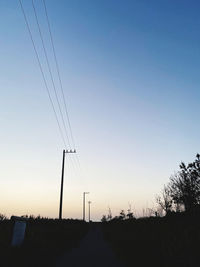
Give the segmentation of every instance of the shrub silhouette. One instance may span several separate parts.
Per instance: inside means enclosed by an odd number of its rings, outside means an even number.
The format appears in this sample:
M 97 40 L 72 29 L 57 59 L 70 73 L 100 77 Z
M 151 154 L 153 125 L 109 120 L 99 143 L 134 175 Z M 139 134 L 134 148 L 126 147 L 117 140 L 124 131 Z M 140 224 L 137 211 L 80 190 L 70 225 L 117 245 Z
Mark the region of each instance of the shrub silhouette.
M 168 186 L 164 185 L 164 187 L 162 191 L 161 196 L 157 196 L 156 198 L 156 202 L 158 203 L 161 208 L 165 213 L 167 215 L 172 212 L 173 208 L 173 197 L 172 199 L 170 192 L 171 194 L 170 188 Z
M 176 175 L 171 176 L 169 185 L 168 186 L 167 191 L 169 190 L 171 196 L 175 204 L 179 205 L 183 205 L 186 211 L 190 211 L 195 209 L 200 203 L 200 156 L 198 153 L 194 162 L 190 163 L 186 166 L 186 165 L 183 161 L 180 165 L 180 171 L 175 174 Z

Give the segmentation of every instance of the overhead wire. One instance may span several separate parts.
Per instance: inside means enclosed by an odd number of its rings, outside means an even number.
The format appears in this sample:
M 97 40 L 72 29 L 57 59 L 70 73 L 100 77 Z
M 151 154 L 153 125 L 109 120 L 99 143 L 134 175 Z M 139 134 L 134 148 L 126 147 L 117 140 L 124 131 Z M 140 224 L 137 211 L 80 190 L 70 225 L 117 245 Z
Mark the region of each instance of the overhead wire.
M 66 144 L 62 129 L 60 124 L 56 110 L 51 96 L 50 92 L 45 75 L 43 69 L 36 47 L 31 30 L 29 24 L 25 11 L 23 7 L 22 2 L 23 1 L 19 0 L 20 5 L 25 21 L 30 37 L 34 50 L 37 60 L 39 67 L 43 80 L 48 96 L 49 100 L 51 104 L 51 106 L 53 110 L 59 130 L 61 138 L 65 147 L 67 147 Z
M 45 44 L 42 32 L 39 21 L 36 9 L 34 2 L 34 0 L 32 0 L 32 5 L 36 21 L 37 26 L 39 33 L 42 45 L 45 57 L 48 69 L 50 77 L 54 92 L 56 100 L 60 114 L 62 123 L 63 123 L 63 126 L 67 141 L 68 141 L 68 148 L 72 149 L 70 142 L 69 136 L 68 135 L 66 126 L 63 114 L 61 107 L 60 100 L 59 102 L 58 93 L 55 84 L 51 68 L 48 57 L 47 50 L 45 46 Z M 69 157 L 70 159 L 71 164 L 72 164 L 74 169 L 76 169 L 74 165 L 74 162 L 71 157 Z
M 73 138 L 71 123 L 69 118 L 69 114 L 66 102 L 65 94 L 64 93 L 63 86 L 61 78 L 60 71 L 59 67 L 56 53 L 55 48 L 52 32 L 50 24 L 49 16 L 48 15 L 47 8 L 45 0 L 43 0 L 44 8 L 47 22 L 48 28 L 49 33 L 52 47 L 55 63 L 58 76 L 60 87 L 63 99 L 65 109 L 65 113 L 67 118 L 68 123 L 73 146 L 75 149 L 75 145 L 74 136 Z
M 73 135 L 71 123 L 69 116 L 69 114 L 68 110 L 65 96 L 63 88 L 63 85 L 60 73 L 60 70 L 57 58 L 56 51 L 54 43 L 53 35 L 52 32 L 49 18 L 46 4 L 45 0 L 43 0 L 43 3 L 46 17 L 48 28 L 49 33 L 52 47 L 56 69 L 59 81 L 61 93 L 62 95 L 64 105 L 65 113 L 67 120 L 69 128 L 70 134 L 70 135 L 72 142 L 73 148 L 76 148 L 75 141 Z M 76 157 L 77 161 L 80 171 L 82 171 L 82 170 L 79 158 L 77 154 L 76 153 Z
M 43 36 L 39 22 L 35 6 L 34 1 L 35 0 L 32 0 L 32 6 L 33 8 L 36 21 L 39 33 L 42 44 L 43 49 L 47 65 L 48 69 L 52 84 L 55 96 L 59 111 L 61 118 L 61 120 L 63 124 L 64 130 L 68 143 L 70 150 L 71 148 L 71 146 L 65 122 L 63 115 L 63 114 L 59 100 L 57 91 L 54 80 L 52 72 L 49 61 L 47 51 L 45 45 Z
M 72 129 L 71 123 L 67 106 L 67 103 L 66 98 L 64 92 L 63 85 L 60 73 L 60 69 L 57 58 L 56 50 L 55 48 L 53 36 L 51 28 L 50 21 L 47 9 L 46 1 L 44 0 L 43 1 L 43 3 L 46 17 L 48 28 L 49 33 L 52 47 L 55 63 L 58 77 L 60 86 L 61 94 L 62 94 L 65 111 L 65 113 L 67 120 L 69 128 L 71 140 L 72 140 L 72 145 L 76 148 L 75 142 Z M 79 156 L 80 155 L 76 153 L 75 155 L 79 169 L 81 177 L 83 177 L 83 170 L 80 161 Z M 84 179 L 82 179 L 82 183 L 84 181 L 85 183 Z M 85 171 L 84 172 L 85 174 Z
M 36 56 L 38 63 L 47 92 L 58 126 L 61 137 L 64 144 L 65 148 L 67 148 L 61 125 L 60 124 L 54 103 L 52 98 L 50 92 L 44 72 L 36 47 L 31 30 L 29 24 L 25 11 L 23 7 L 22 2 L 23 1 L 19 0 L 21 8 L 26 24 L 31 40 Z M 69 115 L 62 82 L 59 67 L 54 44 L 53 37 L 51 29 L 46 5 L 45 0 L 43 0 L 44 7 L 46 16 L 49 33 L 53 52 L 59 83 L 64 105 L 65 113 L 67 120 L 69 128 L 71 141 L 74 148 L 75 148 L 75 143 L 72 131 L 71 123 L 69 117 Z M 45 56 L 48 69 L 51 80 L 53 87 L 56 100 L 59 110 L 62 122 L 64 127 L 64 131 L 69 145 L 71 149 L 71 143 L 68 136 L 66 126 L 63 115 L 56 88 L 52 72 L 49 61 L 48 56 L 43 37 L 36 10 L 34 3 L 34 1 L 32 0 L 32 4 L 37 25 Z M 82 177 L 82 169 L 80 163 L 79 158 L 77 154 L 75 154 L 76 156 L 77 161 Z M 70 160 L 73 164 L 73 162 L 70 156 Z

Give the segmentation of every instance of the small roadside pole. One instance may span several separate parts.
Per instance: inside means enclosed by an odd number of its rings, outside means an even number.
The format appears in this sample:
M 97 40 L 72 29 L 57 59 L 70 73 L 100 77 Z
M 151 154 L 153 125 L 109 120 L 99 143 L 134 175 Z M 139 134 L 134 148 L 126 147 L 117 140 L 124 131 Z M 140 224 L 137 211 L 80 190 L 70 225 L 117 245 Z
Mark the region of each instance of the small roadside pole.
M 26 227 L 27 218 L 20 217 L 14 216 L 12 216 L 11 219 L 12 220 L 14 221 L 14 224 L 12 238 L 11 246 L 18 247 L 16 246 L 21 246 L 23 243 L 25 235 Z
M 91 221 L 90 218 L 91 213 L 90 206 L 92 202 L 90 201 L 88 201 L 88 207 L 89 205 L 88 210 L 88 215 L 89 223 Z
M 85 195 L 90 193 L 88 192 L 83 192 L 83 221 L 85 221 Z

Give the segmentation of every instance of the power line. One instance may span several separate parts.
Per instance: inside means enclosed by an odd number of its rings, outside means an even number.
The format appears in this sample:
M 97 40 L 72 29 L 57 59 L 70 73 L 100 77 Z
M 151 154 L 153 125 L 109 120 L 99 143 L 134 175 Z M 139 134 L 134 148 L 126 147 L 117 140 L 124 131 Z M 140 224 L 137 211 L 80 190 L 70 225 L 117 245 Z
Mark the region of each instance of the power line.
M 43 3 L 46 17 L 48 28 L 49 33 L 53 52 L 56 69 L 60 86 L 60 88 L 63 100 L 65 110 L 65 114 L 67 119 L 68 124 L 73 147 L 76 148 L 74 139 L 72 129 L 68 110 L 65 96 L 63 88 L 63 85 L 60 73 L 60 70 L 57 58 L 56 51 L 55 47 L 54 42 L 53 36 L 51 28 L 50 21 L 47 9 L 46 1 L 44 0 L 43 1 Z M 79 154 L 75 153 L 75 158 L 79 168 L 80 174 L 82 178 L 81 180 L 84 181 L 83 176 L 83 170 L 80 163 Z
M 57 104 L 59 109 L 60 114 L 62 123 L 63 123 L 64 130 L 69 147 L 71 150 L 71 143 L 67 131 L 66 125 L 63 114 L 60 102 L 58 96 L 58 95 L 55 84 L 53 76 L 51 67 L 50 66 L 47 50 L 45 46 L 45 44 L 42 32 L 39 21 L 36 9 L 34 2 L 34 0 L 32 0 L 32 5 L 36 21 L 40 37 L 44 53 L 48 69 L 52 84 L 54 92 L 56 99 Z M 73 166 L 74 169 L 76 169 L 74 163 L 74 162 L 70 157 L 70 161 Z M 80 164 L 77 155 L 76 155 L 79 167 L 80 169 Z M 73 143 L 73 140 L 72 141 Z
M 50 38 L 53 52 L 56 68 L 58 76 L 61 92 L 63 100 L 65 111 L 66 116 L 69 127 L 70 135 L 72 142 L 73 147 L 76 148 L 74 139 L 72 129 L 68 110 L 65 96 L 63 88 L 62 80 L 61 78 L 59 66 L 57 58 L 56 51 L 54 43 L 53 36 L 50 24 L 50 22 L 49 18 L 46 4 L 45 0 L 43 0 L 44 8 L 47 22 Z M 81 172 L 81 166 L 80 161 L 77 153 L 76 156 L 77 162 L 80 170 Z
M 52 100 L 51 96 L 47 83 L 42 66 L 41 61 L 40 63 L 39 55 L 36 48 L 35 43 L 33 39 L 33 35 L 32 35 L 30 27 L 26 16 L 25 11 L 23 7 L 22 2 L 21 0 L 19 0 L 19 1 L 21 8 L 25 21 L 27 27 L 31 40 L 35 53 L 39 67 L 40 71 L 41 72 L 44 83 L 49 99 L 55 116 L 58 126 L 61 137 L 62 140 L 65 146 L 66 147 L 67 147 L 66 144 L 65 139 L 63 135 L 62 129 L 59 122 L 55 107 L 54 106 L 53 100 Z
M 67 119 L 68 124 L 70 133 L 70 135 L 72 142 L 73 148 L 76 148 L 72 130 L 71 124 L 68 111 L 67 104 L 63 88 L 63 85 L 60 73 L 60 70 L 57 58 L 56 51 L 54 43 L 54 41 L 49 18 L 47 9 L 46 2 L 47 1 L 43 0 L 43 3 L 46 17 L 48 28 L 49 33 L 53 52 L 56 69 L 60 86 L 60 88 L 63 100 L 65 110 L 65 114 Z M 84 178 L 83 180 L 83 171 L 80 162 L 79 158 L 79 154 L 76 153 L 75 156 L 79 168 L 80 174 L 82 179 L 81 180 L 82 182 L 86 182 Z M 88 187 L 87 184 L 86 186 Z
M 35 53 L 37 60 L 42 76 L 45 86 L 50 102 L 56 119 L 58 126 L 61 138 L 63 142 L 65 148 L 67 148 L 67 147 L 63 133 L 58 117 L 54 104 L 53 100 L 51 96 L 50 92 L 45 75 L 43 69 L 36 47 L 31 30 L 29 24 L 25 11 L 23 7 L 22 2 L 21 0 L 19 0 L 19 1 L 21 8 L 25 21 L 30 37 Z M 46 50 L 44 44 L 43 38 L 41 38 L 41 39 L 43 43 L 43 48 L 46 54 L 46 61 L 48 61 L 47 65 L 49 65 L 49 73 L 51 72 L 51 75 L 53 81 L 53 76 L 51 71 L 49 61 L 48 59 Z M 80 163 L 78 157 L 76 153 L 77 164 L 78 163 L 80 171 L 81 171 Z M 72 165 L 74 170 L 76 169 L 74 163 L 72 159 L 70 157 L 70 161 Z M 70 144 L 69 138 L 67 134 L 68 143 Z M 39 37 L 42 37 L 42 33 L 40 29 L 41 36 Z M 38 16 L 36 20 L 37 22 L 38 20 Z M 40 28 L 40 27 L 38 27 L 38 31 Z M 38 21 L 38 26 L 39 26 L 39 22 Z M 35 11 L 36 17 L 37 15 Z M 64 117 L 62 120 L 64 121 Z M 72 140 L 73 142 L 74 144 L 74 140 Z M 53 84 L 54 80 L 52 83 Z M 66 131 L 66 128 L 65 129 Z
M 71 147 L 69 137 L 67 131 L 65 122 L 62 111 L 58 96 L 58 95 L 55 84 L 52 73 L 51 68 L 49 62 L 47 51 L 45 47 L 45 45 L 41 29 L 38 18 L 36 10 L 34 3 L 34 0 L 32 0 L 32 4 L 36 21 L 40 37 L 42 44 L 43 49 L 45 56 L 48 69 L 50 76 L 54 91 L 56 99 L 56 100 L 59 110 L 61 118 L 64 128 L 65 133 L 69 146 L 70 149 Z
M 67 107 L 65 96 L 63 88 L 63 86 L 60 73 L 58 62 L 56 54 L 54 42 L 52 33 L 50 23 L 48 14 L 46 5 L 45 0 L 43 0 L 44 7 L 47 21 L 49 33 L 50 35 L 51 42 L 54 58 L 56 66 L 57 74 L 58 74 L 59 82 L 63 99 L 65 110 L 65 112 L 67 119 L 69 127 L 71 139 L 72 140 L 72 144 L 74 147 L 75 149 L 75 145 L 74 136 L 73 138 L 71 123 L 69 117 L 69 113 Z

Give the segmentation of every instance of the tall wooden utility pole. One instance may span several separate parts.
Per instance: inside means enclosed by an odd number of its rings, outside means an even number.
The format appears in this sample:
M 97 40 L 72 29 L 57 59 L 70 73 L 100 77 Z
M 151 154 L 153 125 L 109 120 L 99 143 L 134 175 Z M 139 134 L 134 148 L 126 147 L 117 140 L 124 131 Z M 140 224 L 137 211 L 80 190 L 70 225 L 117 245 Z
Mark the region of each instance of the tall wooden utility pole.
M 68 153 L 76 153 L 76 150 L 63 150 L 63 155 L 62 164 L 62 168 L 61 183 L 60 198 L 59 214 L 59 218 L 61 221 L 62 217 L 62 210 L 63 194 L 63 189 L 64 179 L 64 175 L 65 159 L 65 154 Z

